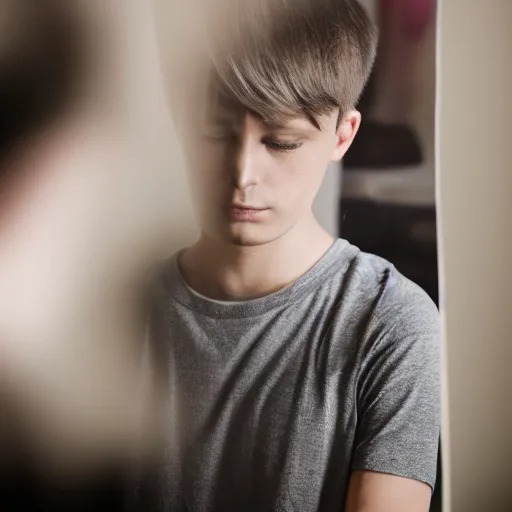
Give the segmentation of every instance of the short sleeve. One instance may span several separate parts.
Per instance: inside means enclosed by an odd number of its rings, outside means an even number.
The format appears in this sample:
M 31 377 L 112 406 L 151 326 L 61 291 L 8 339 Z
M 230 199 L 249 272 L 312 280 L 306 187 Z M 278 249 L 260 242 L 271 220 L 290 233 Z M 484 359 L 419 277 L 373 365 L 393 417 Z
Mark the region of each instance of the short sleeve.
M 440 322 L 437 308 L 427 295 L 418 287 L 401 276 L 390 289 L 384 290 L 367 333 L 364 358 L 358 380 L 357 395 L 357 426 L 351 470 L 365 470 L 389 474 L 414 479 L 428 484 L 433 488 L 435 483 L 440 429 Z

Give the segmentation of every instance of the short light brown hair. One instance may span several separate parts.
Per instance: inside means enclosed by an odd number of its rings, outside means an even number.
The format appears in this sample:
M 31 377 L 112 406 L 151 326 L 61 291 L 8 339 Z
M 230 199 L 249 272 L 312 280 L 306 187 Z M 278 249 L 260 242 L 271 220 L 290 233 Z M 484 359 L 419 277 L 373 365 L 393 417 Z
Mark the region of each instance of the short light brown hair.
M 230 98 L 268 123 L 281 122 L 298 115 L 304 115 L 314 122 L 317 116 L 330 113 L 338 109 L 341 116 L 356 105 L 371 71 L 376 53 L 377 33 L 364 8 L 355 0 L 268 0 L 265 6 L 258 9 L 248 9 L 248 3 L 240 1 L 233 3 L 232 20 L 226 21 L 227 31 L 219 52 L 214 52 L 215 71 L 214 78 L 218 94 Z M 252 6 L 262 3 L 252 0 Z

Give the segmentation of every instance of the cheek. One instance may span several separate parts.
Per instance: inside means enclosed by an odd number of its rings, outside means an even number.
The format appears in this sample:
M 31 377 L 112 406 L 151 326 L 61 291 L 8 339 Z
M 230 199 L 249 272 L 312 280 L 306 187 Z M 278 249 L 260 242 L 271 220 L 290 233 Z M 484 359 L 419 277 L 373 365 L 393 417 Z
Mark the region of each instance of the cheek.
M 268 183 L 274 188 L 281 191 L 282 199 L 292 207 L 302 209 L 310 206 L 322 182 L 327 163 L 318 160 L 315 156 L 305 152 L 298 152 L 295 154 L 289 155 L 287 159 L 286 164 L 281 166 L 275 173 L 271 173 L 271 181 Z

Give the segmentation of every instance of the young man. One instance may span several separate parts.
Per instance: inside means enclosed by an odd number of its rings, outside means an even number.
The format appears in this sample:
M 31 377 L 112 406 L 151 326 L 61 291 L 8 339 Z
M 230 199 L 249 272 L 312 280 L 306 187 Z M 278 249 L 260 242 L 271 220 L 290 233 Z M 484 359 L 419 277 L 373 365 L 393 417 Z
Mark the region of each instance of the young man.
M 176 116 L 184 139 L 202 230 L 198 242 L 172 258 L 159 278 L 154 337 L 169 350 L 171 402 L 174 420 L 168 466 L 147 496 L 157 498 L 159 511 L 283 511 L 412 512 L 427 511 L 435 478 L 440 413 L 437 309 L 424 293 L 381 258 L 363 253 L 344 240 L 335 240 L 316 223 L 311 207 L 329 161 L 339 161 L 348 150 L 360 124 L 360 115 L 354 108 L 370 71 L 376 47 L 376 35 L 363 9 L 353 0 L 315 0 L 282 7 L 283 17 L 265 17 L 265 23 L 237 24 L 218 60 L 214 55 L 208 81 L 201 81 L 209 93 L 206 120 L 182 109 Z M 185 85 L 190 95 L 180 105 L 201 104 L 200 86 Z

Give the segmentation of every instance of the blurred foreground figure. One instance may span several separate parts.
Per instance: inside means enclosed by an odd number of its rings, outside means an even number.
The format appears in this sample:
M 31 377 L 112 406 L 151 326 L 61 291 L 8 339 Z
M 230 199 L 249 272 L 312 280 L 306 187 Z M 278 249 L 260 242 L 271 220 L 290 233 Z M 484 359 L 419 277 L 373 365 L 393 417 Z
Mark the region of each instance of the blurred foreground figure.
M 146 307 L 143 286 L 150 262 L 182 245 L 192 225 L 186 200 L 186 183 L 180 172 L 180 160 L 163 94 L 151 7 L 147 3 L 94 0 L 10 0 L 0 1 L 0 487 L 9 487 L 19 473 L 29 473 L 44 486 L 50 483 L 70 487 L 117 471 L 119 467 L 152 453 L 158 445 L 158 428 L 162 425 L 156 378 L 147 377 L 145 349 Z M 137 80 L 137 72 L 144 76 L 144 88 Z

